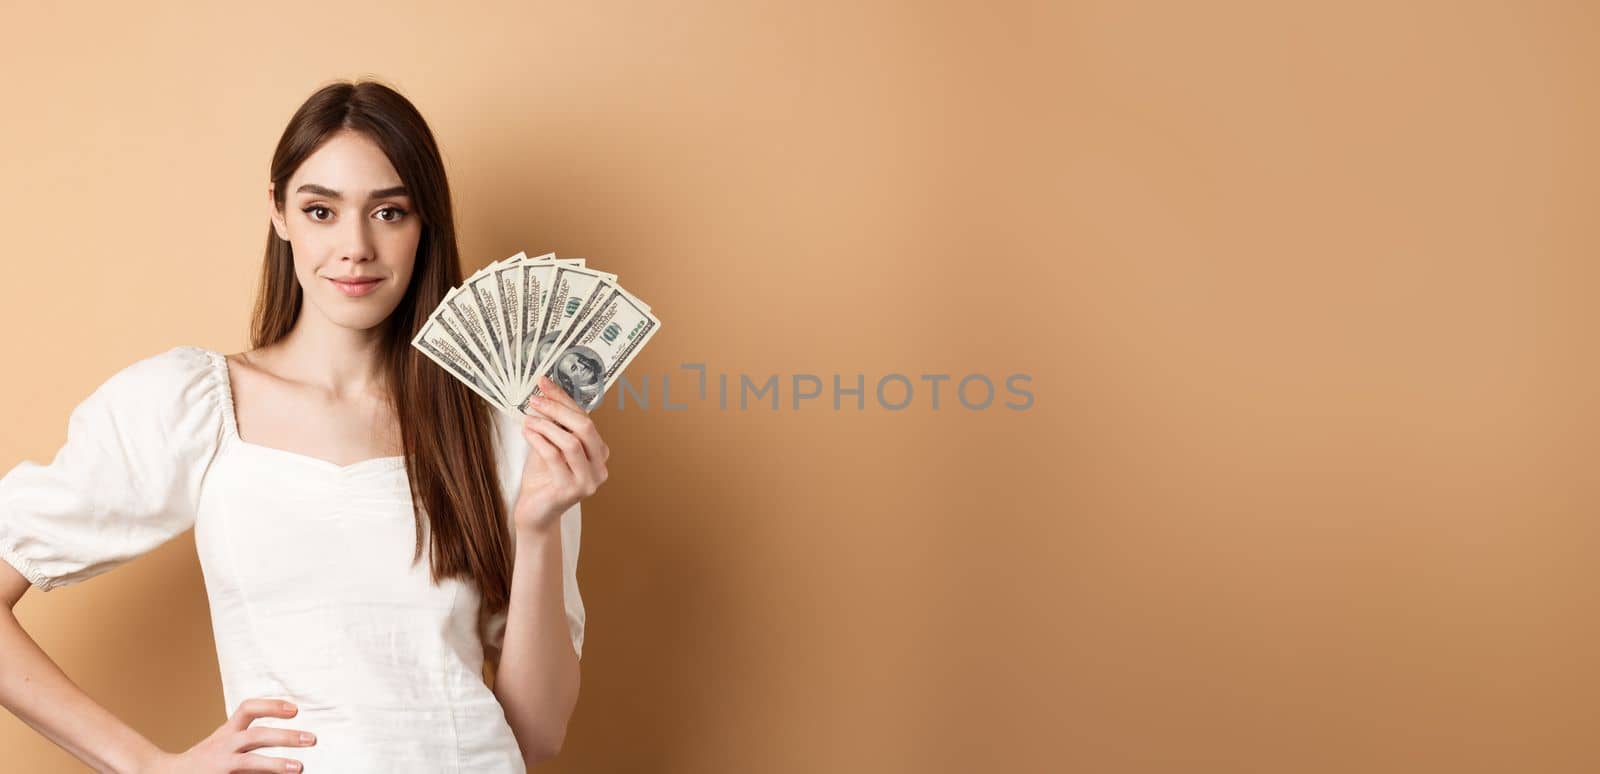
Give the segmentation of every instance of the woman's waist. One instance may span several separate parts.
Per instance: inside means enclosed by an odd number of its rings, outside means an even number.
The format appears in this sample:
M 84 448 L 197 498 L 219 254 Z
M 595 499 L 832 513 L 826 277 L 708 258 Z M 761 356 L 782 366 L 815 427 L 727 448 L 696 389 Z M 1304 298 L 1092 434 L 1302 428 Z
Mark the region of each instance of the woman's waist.
M 262 698 L 293 701 L 300 709 L 293 717 L 264 717 L 253 719 L 251 726 L 309 731 L 317 737 L 312 746 L 262 747 L 252 752 L 302 761 L 307 771 L 332 771 L 348 774 L 367 772 L 521 772 L 522 766 L 518 745 L 497 701 L 489 693 L 487 702 L 475 699 L 444 705 L 392 706 L 361 699 L 333 704 L 299 702 L 293 695 L 266 695 Z
M 241 669 L 224 666 L 222 670 L 224 693 L 230 714 L 245 698 L 267 698 L 288 701 L 300 707 L 303 711 L 414 715 L 436 714 L 449 711 L 500 711 L 500 704 L 479 674 L 471 674 L 460 664 L 441 669 L 396 669 L 393 665 L 372 663 L 356 666 L 344 661 L 339 667 L 290 669 L 272 668 Z

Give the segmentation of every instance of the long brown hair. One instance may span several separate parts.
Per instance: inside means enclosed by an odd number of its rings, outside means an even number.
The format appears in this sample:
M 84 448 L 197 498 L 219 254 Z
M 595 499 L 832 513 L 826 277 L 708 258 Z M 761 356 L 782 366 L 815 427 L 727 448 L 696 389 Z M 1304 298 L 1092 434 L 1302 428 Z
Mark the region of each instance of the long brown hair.
M 407 293 L 382 326 L 381 360 L 390 388 L 389 399 L 400 423 L 417 533 L 413 563 L 422 557 L 424 517 L 430 520 L 432 581 L 459 576 L 475 583 L 483 597 L 482 616 L 507 609 L 510 587 L 510 533 L 505 504 L 501 498 L 493 449 L 492 407 L 417 352 L 409 343 L 448 291 L 462 282 L 450 192 L 436 141 L 419 111 L 399 92 L 375 80 L 331 83 L 312 94 L 292 116 L 278 143 L 269 166 L 277 210 L 283 211 L 289 179 L 302 162 L 336 132 L 353 129 L 366 135 L 383 150 L 409 192 L 422 229 Z M 304 296 L 294 272 L 292 245 L 278 237 L 269 222 L 261 279 L 251 325 L 251 344 L 258 349 L 286 337 L 299 316 Z

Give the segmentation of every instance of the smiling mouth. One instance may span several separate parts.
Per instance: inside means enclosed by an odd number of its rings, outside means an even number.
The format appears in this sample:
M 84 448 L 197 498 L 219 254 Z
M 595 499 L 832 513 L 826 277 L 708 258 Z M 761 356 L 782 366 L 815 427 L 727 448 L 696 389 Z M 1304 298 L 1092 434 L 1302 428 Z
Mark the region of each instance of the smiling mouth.
M 384 279 L 380 277 L 355 281 L 344 280 L 333 278 L 328 278 L 340 292 L 348 297 L 363 297 L 368 296 L 375 292 L 375 287 Z

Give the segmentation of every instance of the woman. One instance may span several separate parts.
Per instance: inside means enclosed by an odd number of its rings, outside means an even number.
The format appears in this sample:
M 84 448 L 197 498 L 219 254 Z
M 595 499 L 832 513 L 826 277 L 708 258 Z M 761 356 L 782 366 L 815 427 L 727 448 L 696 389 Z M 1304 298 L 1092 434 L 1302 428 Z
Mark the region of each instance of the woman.
M 229 719 L 183 753 L 161 751 L 83 695 L 26 636 L 4 637 L 2 701 L 13 712 L 96 770 L 163 772 L 329 772 L 515 772 L 558 751 L 578 696 L 584 612 L 576 581 L 582 500 L 605 480 L 608 448 L 583 410 L 548 379 L 539 385 L 550 398 L 523 420 L 493 408 L 409 346 L 411 338 L 461 276 L 447 180 L 431 130 L 406 98 L 376 82 L 330 84 L 307 99 L 285 129 L 272 160 L 267 247 L 249 351 L 231 355 L 185 345 L 140 360 L 113 375 L 72 412 L 66 445 L 48 466 L 24 461 L 0 480 L 0 586 L 9 612 L 30 584 L 45 591 L 91 578 L 156 547 L 192 526 L 209 597 Z M 496 663 L 493 688 L 482 679 L 485 658 Z

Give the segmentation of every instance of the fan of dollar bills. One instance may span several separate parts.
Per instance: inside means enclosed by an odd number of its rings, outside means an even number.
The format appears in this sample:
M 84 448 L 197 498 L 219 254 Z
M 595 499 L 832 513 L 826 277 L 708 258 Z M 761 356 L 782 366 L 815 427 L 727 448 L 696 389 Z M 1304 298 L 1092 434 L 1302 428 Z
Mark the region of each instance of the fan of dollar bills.
M 546 375 L 587 411 L 593 410 L 629 363 L 661 327 L 648 305 L 619 286 L 616 275 L 585 267 L 584 259 L 559 259 L 552 253 L 530 258 L 521 252 L 485 267 L 451 290 L 412 340 L 412 345 L 500 410 L 520 416 L 529 413 L 529 398 L 540 394 L 538 375 Z

